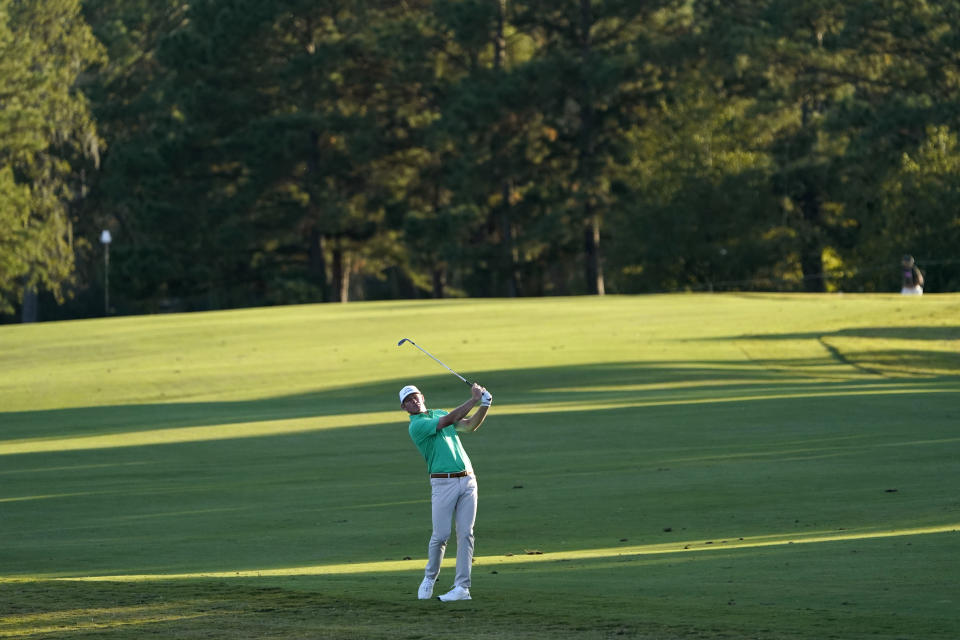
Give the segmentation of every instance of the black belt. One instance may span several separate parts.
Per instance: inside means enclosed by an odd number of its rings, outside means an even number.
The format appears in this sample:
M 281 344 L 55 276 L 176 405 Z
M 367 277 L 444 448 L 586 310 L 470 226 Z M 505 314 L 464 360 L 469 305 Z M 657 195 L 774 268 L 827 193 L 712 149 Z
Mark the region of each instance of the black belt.
M 466 476 L 470 475 L 470 471 L 460 471 L 462 472 L 448 473 L 436 473 L 430 474 L 430 479 L 439 478 L 457 478 Z

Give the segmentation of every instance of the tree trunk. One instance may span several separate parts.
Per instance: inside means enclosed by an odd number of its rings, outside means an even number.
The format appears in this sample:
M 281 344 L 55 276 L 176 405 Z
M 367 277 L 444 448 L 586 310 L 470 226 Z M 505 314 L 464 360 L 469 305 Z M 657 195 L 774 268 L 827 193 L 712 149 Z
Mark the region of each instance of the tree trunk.
M 495 70 L 500 70 L 504 67 L 505 49 L 506 45 L 505 40 L 506 1 L 507 0 L 497 0 L 497 25 L 495 37 L 495 52 L 494 64 Z
M 592 201 L 596 180 L 593 167 L 595 150 L 594 96 L 590 80 L 590 61 L 592 48 L 591 39 L 592 19 L 591 0 L 581 0 L 581 145 L 578 172 L 580 176 L 579 187 L 583 195 L 584 239 L 584 252 L 587 294 L 604 295 L 605 291 L 600 252 L 600 219 Z
M 321 292 L 321 302 L 329 302 L 330 298 L 330 289 L 324 251 L 324 244 L 325 238 L 318 230 L 312 229 L 310 235 L 308 253 L 308 273 L 312 281 L 319 285 Z
M 434 267 L 432 274 L 432 294 L 434 299 L 441 299 L 445 297 L 445 291 L 447 276 L 446 266 L 440 265 Z
M 308 276 L 319 285 L 321 292 L 321 302 L 330 302 L 330 281 L 328 276 L 324 251 L 325 237 L 316 227 L 319 222 L 316 203 L 312 202 L 309 205 L 310 223 L 314 226 L 310 229 L 308 251 Z M 308 170 L 304 178 L 304 187 L 307 193 L 311 193 L 310 180 L 320 180 L 320 134 L 316 131 L 311 130 L 309 134 L 310 140 L 310 150 L 307 156 L 307 166 Z
M 509 180 L 504 178 L 501 185 L 501 194 L 502 200 L 499 218 L 501 277 L 505 289 L 504 294 L 508 297 L 517 297 L 519 293 L 517 267 L 518 257 L 516 253 L 511 212 L 511 188 Z M 506 44 L 505 35 L 506 7 L 506 0 L 498 0 L 497 7 L 497 24 L 494 45 L 494 71 L 499 72 L 504 69 Z
M 343 249 L 341 239 L 337 238 L 333 249 L 332 260 L 332 270 L 334 294 L 334 298 L 337 302 L 344 303 L 348 302 L 349 296 L 350 271 L 349 264 L 349 257 Z
M 800 199 L 800 207 L 803 218 L 802 227 L 800 231 L 800 260 L 803 277 L 803 289 L 808 292 L 826 292 L 824 273 L 823 275 L 822 244 L 819 234 L 821 207 L 814 187 L 808 186 Z
M 805 178 L 803 191 L 799 198 L 799 206 L 802 216 L 800 232 L 800 259 L 804 290 L 808 292 L 825 292 L 822 256 L 822 244 L 819 233 L 821 218 L 821 206 L 815 176 L 809 175 Z M 803 101 L 801 109 L 801 125 L 805 130 L 811 126 L 812 115 L 819 110 L 815 104 L 816 99 L 812 97 Z
M 605 290 L 600 249 L 600 223 L 599 216 L 594 213 L 588 216 L 587 223 L 584 233 L 585 270 L 588 293 L 595 295 L 605 295 Z
M 22 323 L 33 323 L 37 322 L 38 316 L 38 295 L 36 289 L 30 285 L 25 285 L 23 295 L 23 301 L 21 313 L 21 319 Z
M 501 258 L 503 278 L 505 285 L 505 295 L 512 298 L 519 296 L 519 280 L 517 272 L 518 257 L 516 252 L 511 214 L 510 195 L 511 189 L 508 181 L 504 181 L 502 188 L 502 195 L 503 201 L 499 216 Z

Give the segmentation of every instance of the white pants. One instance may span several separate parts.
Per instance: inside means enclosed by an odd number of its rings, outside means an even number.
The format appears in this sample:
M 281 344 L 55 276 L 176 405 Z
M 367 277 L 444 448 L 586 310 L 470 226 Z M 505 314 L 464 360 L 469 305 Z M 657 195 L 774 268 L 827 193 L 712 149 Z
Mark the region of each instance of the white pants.
M 923 287 L 917 285 L 913 287 L 903 287 L 901 291 L 902 295 L 923 295 Z
M 428 549 L 428 560 L 425 571 L 425 577 L 435 581 L 439 574 L 447 543 L 451 534 L 452 520 L 456 520 L 457 546 L 456 575 L 454 586 L 469 588 L 471 584 L 471 574 L 474 549 L 474 538 L 473 527 L 476 519 L 478 490 L 476 478 L 472 475 L 456 478 L 430 478 L 433 530 Z

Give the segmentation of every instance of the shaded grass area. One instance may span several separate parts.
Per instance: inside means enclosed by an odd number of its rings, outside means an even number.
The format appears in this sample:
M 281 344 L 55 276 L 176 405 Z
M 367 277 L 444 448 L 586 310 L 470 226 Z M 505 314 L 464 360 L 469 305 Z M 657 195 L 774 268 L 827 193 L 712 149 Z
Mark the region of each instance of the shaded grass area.
M 434 601 L 410 601 L 411 575 L 394 572 L 357 576 L 131 582 L 20 582 L 0 585 L 0 594 L 14 606 L 0 615 L 0 637 L 103 638 L 175 637 L 288 638 L 431 638 L 455 628 L 466 628 L 472 637 L 563 638 L 708 638 L 731 637 L 792 638 L 853 638 L 952 637 L 956 616 L 952 607 L 957 595 L 950 565 L 960 547 L 960 533 L 877 540 L 861 540 L 771 549 L 746 549 L 531 564 L 475 570 L 480 578 L 473 601 L 447 606 Z M 913 595 L 919 590 L 937 597 L 918 601 Z M 682 596 L 676 591 L 680 580 L 685 584 Z
M 71 583 L 17 585 L 6 589 L 16 602 L 30 602 L 0 619 L 0 637 L 131 638 L 157 637 L 196 638 L 220 637 L 239 638 L 326 638 L 334 639 L 399 638 L 429 638 L 459 627 L 475 638 L 540 638 L 546 636 L 560 638 L 622 636 L 631 630 L 617 623 L 607 622 L 591 630 L 539 612 L 465 603 L 447 609 L 432 601 L 414 604 L 354 594 L 330 595 L 320 591 L 214 582 L 180 584 L 167 582 L 149 585 L 114 583 L 92 585 Z
M 546 367 L 521 367 L 479 374 L 485 385 L 506 390 L 502 394 L 506 408 L 532 403 L 549 408 L 551 403 L 585 406 L 636 407 L 659 403 L 670 405 L 702 400 L 709 402 L 786 397 L 854 395 L 858 393 L 905 393 L 954 389 L 960 381 L 960 352 L 945 354 L 956 362 L 948 375 L 931 374 L 891 378 L 860 371 L 865 367 L 839 359 L 838 353 L 824 351 L 819 357 L 751 357 L 734 360 L 641 361 Z M 149 403 L 1 412 L 4 421 L 2 446 L 19 440 L 123 434 L 146 430 L 223 425 L 222 436 L 229 437 L 231 427 L 246 423 L 289 420 L 316 420 L 316 428 L 396 423 L 404 420 L 391 397 L 407 378 L 392 378 L 341 388 L 247 400 Z M 448 376 L 419 375 L 420 386 L 440 390 L 440 405 L 461 399 Z M 870 352 L 871 361 L 884 357 L 936 366 L 938 352 Z M 857 353 L 843 353 L 844 359 L 855 360 Z
M 960 622 L 958 588 L 949 573 L 959 534 L 915 532 L 960 525 L 960 436 L 955 429 L 960 401 L 955 339 L 960 300 L 929 298 L 897 327 L 882 310 L 902 301 L 868 297 L 841 305 L 832 297 L 677 297 L 556 302 L 352 305 L 348 314 L 326 307 L 176 317 L 123 320 L 120 341 L 96 323 L 53 325 L 30 331 L 0 332 L 0 347 L 16 338 L 15 358 L 0 376 L 0 527 L 0 603 L 0 637 L 434 637 L 462 627 L 473 637 L 802 638 L 949 638 Z M 429 348 L 477 364 L 472 374 L 496 392 L 489 423 L 466 441 L 481 483 L 473 602 L 446 609 L 413 600 L 429 533 L 429 494 L 423 468 L 395 402 L 398 387 L 415 380 L 433 407 L 451 407 L 463 400 L 463 385 L 420 354 L 367 347 L 430 334 Z M 703 550 L 704 544 L 768 538 L 798 542 L 841 532 L 852 538 L 773 547 Z M 591 550 L 688 543 L 701 550 L 586 558 Z M 10 365 L 27 366 L 44 391 L 33 396 Z M 150 579 L 63 583 L 52 578 L 139 575 Z M 234 579 L 164 579 L 166 574 L 238 573 Z M 350 570 L 357 563 L 394 563 L 394 569 Z M 310 567 L 344 566 L 331 575 L 317 575 Z M 120 370 L 127 384 L 104 384 Z
M 952 426 L 950 404 L 936 402 L 945 393 L 736 401 L 504 415 L 467 441 L 480 477 L 483 510 L 478 526 L 480 553 L 521 553 L 526 547 L 550 551 L 610 546 L 624 537 L 643 544 L 672 539 L 665 527 L 692 538 L 778 534 L 823 527 L 912 526 L 960 521 L 959 501 L 943 478 L 957 477 L 957 458 L 944 455 L 960 448 L 960 438 Z M 89 573 L 185 572 L 198 567 L 209 570 L 272 568 L 333 562 L 394 560 L 422 556 L 430 506 L 421 464 L 401 424 L 232 439 L 5 456 L 3 510 L 8 536 L 0 555 L 6 574 L 82 575 Z

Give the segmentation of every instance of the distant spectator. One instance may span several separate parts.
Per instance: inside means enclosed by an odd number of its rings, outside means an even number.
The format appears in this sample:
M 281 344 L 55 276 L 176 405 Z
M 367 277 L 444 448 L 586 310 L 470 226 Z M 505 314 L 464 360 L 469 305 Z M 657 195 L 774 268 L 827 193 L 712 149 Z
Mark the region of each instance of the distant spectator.
M 916 267 L 914 258 L 910 255 L 905 255 L 902 260 L 902 286 L 901 293 L 904 295 L 923 295 L 924 278 L 920 270 Z

